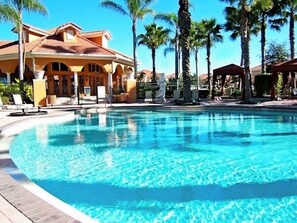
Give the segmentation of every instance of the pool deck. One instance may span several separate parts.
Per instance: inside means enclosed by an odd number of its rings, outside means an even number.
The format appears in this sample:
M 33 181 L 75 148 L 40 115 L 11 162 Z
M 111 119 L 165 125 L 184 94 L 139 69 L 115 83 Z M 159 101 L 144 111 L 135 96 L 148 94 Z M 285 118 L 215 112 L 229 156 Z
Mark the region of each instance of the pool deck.
M 16 117 L 8 116 L 13 110 L 0 110 L 0 223 L 25 223 L 33 222 L 40 223 L 45 222 L 62 223 L 67 222 L 71 223 L 80 222 L 95 222 L 88 217 L 73 209 L 64 204 L 60 204 L 55 198 L 47 198 L 51 195 L 45 194 L 42 190 L 27 179 L 15 166 L 9 155 L 9 143 L 14 136 L 25 129 L 40 123 L 55 122 L 60 122 L 70 120 L 74 118 L 74 110 L 80 108 L 93 109 L 97 111 L 99 105 L 91 106 L 56 106 L 42 109 L 48 111 L 48 115 L 36 116 L 24 116 Z M 238 104 L 238 101 L 230 100 L 224 100 L 222 101 L 215 101 L 203 102 L 202 105 L 188 106 L 177 106 L 169 103 L 161 104 L 115 104 L 114 108 L 129 108 L 133 109 L 137 108 L 154 109 L 182 110 L 215 109 L 234 109 L 247 110 L 254 109 L 264 111 L 271 110 L 292 112 L 297 114 L 297 100 L 269 101 L 258 104 Z M 101 106 L 99 109 L 103 110 L 106 108 Z

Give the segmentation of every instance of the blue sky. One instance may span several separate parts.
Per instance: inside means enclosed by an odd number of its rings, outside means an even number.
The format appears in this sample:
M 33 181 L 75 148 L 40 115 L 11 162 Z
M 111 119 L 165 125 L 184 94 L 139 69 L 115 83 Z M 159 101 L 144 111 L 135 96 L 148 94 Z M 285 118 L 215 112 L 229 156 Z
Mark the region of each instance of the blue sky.
M 108 29 L 111 33 L 113 38 L 109 43 L 109 47 L 124 53 L 125 54 L 132 57 L 132 39 L 131 22 L 130 18 L 119 14 L 109 9 L 99 7 L 100 0 L 89 0 L 85 1 L 77 0 L 40 0 L 47 8 L 49 12 L 49 16 L 44 16 L 34 13 L 24 14 L 24 22 L 43 29 L 49 29 L 68 22 L 73 22 L 80 26 L 85 31 L 90 31 Z M 223 32 L 224 39 L 223 43 L 218 43 L 211 49 L 211 70 L 227 64 L 232 63 L 239 64 L 240 60 L 240 41 L 231 41 L 229 37 L 230 33 Z M 202 19 L 216 18 L 219 24 L 225 23 L 223 11 L 226 4 L 216 0 L 203 1 L 197 0 L 192 0 L 194 7 L 191 11 L 192 20 L 199 21 Z M 164 47 L 157 49 L 156 68 L 158 72 L 164 72 L 166 75 L 174 72 L 174 54 L 170 53 L 164 58 L 163 51 Z M 178 0 L 156 0 L 152 7 L 157 12 L 178 12 Z M 152 70 L 151 51 L 144 46 L 138 46 L 138 60 L 140 61 L 139 70 L 144 68 Z M 260 37 L 253 37 L 251 44 L 251 67 L 256 66 L 260 64 Z M 288 27 L 284 26 L 281 32 L 268 31 L 267 41 L 274 41 L 288 44 Z M 14 40 L 18 37 L 11 32 L 12 24 L 0 22 L 0 40 Z M 199 74 L 203 74 L 207 72 L 206 61 L 206 52 L 201 48 L 199 56 Z M 144 25 L 148 24 L 152 22 L 152 16 L 148 15 L 144 20 L 138 22 L 137 27 L 137 34 L 144 33 Z M 194 60 L 191 60 L 191 71 L 195 72 Z M 118 0 L 119 4 L 124 2 L 122 0 Z

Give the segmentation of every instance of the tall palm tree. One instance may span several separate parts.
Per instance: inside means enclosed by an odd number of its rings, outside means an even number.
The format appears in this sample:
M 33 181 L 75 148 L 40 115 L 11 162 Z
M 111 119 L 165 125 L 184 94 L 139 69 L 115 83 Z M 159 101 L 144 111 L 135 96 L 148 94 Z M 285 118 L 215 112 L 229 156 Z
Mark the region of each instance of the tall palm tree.
M 154 23 L 145 26 L 146 33 L 138 35 L 137 40 L 138 38 L 138 45 L 144 45 L 151 49 L 153 76 L 152 82 L 156 84 L 156 65 L 155 63 L 156 51 L 159 47 L 167 42 L 169 38 L 170 29 L 165 29 L 161 26 L 158 26 Z
M 183 90 L 184 102 L 187 103 L 191 101 L 191 91 L 190 87 L 191 83 L 190 72 L 190 48 L 189 37 L 191 25 L 191 16 L 189 12 L 189 1 L 187 0 L 179 0 L 178 22 L 180 29 L 181 39 L 182 59 L 182 63 L 183 85 Z
M 241 28 L 240 21 L 240 10 L 233 6 L 227 6 L 224 11 L 226 22 L 224 25 L 224 29 L 231 32 L 230 37 L 231 40 L 234 41 L 238 38 L 240 37 L 240 32 Z M 257 20 L 254 19 L 254 16 L 250 16 L 248 17 L 253 19 L 249 19 L 249 27 L 251 35 L 258 35 L 260 28 L 258 23 Z M 240 65 L 243 66 L 243 55 L 241 52 Z
M 208 88 L 210 91 L 211 87 L 211 62 L 210 58 L 211 54 L 211 47 L 217 42 L 221 42 L 223 41 L 223 37 L 220 32 L 222 28 L 222 26 L 221 25 L 216 23 L 216 19 L 210 19 L 208 20 L 203 20 L 201 21 L 201 25 L 197 27 L 197 33 L 196 37 L 201 40 L 205 41 L 206 45 L 207 59 L 208 81 Z
M 137 32 L 136 34 L 137 26 L 137 20 L 141 20 L 148 14 L 152 14 L 153 10 L 148 7 L 155 1 L 153 0 L 125 0 L 125 6 L 119 4 L 114 0 L 101 0 L 100 5 L 100 6 L 111 9 L 121 14 L 129 17 L 132 21 L 132 25 L 133 45 L 133 49 L 134 71 L 134 78 L 138 77 L 137 76 Z
M 249 14 L 252 5 L 259 1 L 260 0 L 221 0 L 221 1 L 229 3 L 230 3 L 232 7 L 235 3 L 240 12 L 240 28 L 241 46 L 244 64 L 245 82 L 245 101 L 250 101 L 252 97 L 251 90 L 251 86 L 250 81 L 251 83 L 250 62 L 250 38 L 251 32 L 249 24 L 250 21 Z M 263 7 L 263 9 L 269 6 L 272 0 L 262 0 L 261 3 Z
M 281 14 L 280 5 L 281 4 L 280 0 L 273 0 L 271 1 L 267 1 L 267 4 L 263 4 L 263 2 L 259 1 L 252 7 L 252 11 L 253 21 L 254 19 L 255 23 L 257 19 L 260 26 L 261 38 L 261 61 L 262 73 L 266 73 L 266 64 L 267 66 L 265 53 L 266 51 L 266 31 L 268 24 L 271 29 L 277 30 L 275 31 L 280 31 L 280 28 L 283 24 L 283 19 L 277 17 Z
M 195 58 L 195 70 L 197 78 L 197 88 L 199 91 L 199 78 L 198 61 L 198 55 L 200 48 L 206 45 L 205 40 L 206 39 L 201 39 L 197 38 L 197 31 L 195 30 L 199 29 L 202 30 L 198 27 L 202 26 L 201 22 L 196 22 L 192 21 L 191 25 L 189 41 L 190 41 L 190 49 L 193 53 Z
M 163 21 L 167 23 L 173 28 L 173 32 L 175 33 L 174 38 L 170 41 L 170 45 L 164 52 L 165 56 L 167 53 L 168 52 L 172 52 L 172 45 L 174 46 L 175 58 L 175 78 L 177 82 L 180 71 L 180 53 L 179 40 L 180 36 L 178 22 L 178 15 L 174 13 L 159 13 L 155 15 L 154 19 Z
M 295 55 L 295 22 L 297 19 L 297 14 L 296 16 L 297 8 L 297 0 L 285 0 L 281 2 L 283 9 L 283 15 L 286 23 L 290 22 L 289 23 L 289 33 L 290 51 L 290 55 L 291 59 L 294 59 Z
M 5 4 L 1 4 L 0 9 L 0 18 L 13 23 L 17 32 L 18 36 L 18 47 L 19 67 L 20 89 L 23 90 L 24 70 L 25 66 L 23 44 L 24 44 L 23 29 L 23 13 L 24 11 L 33 12 L 37 12 L 43 14 L 47 14 L 47 10 L 44 5 L 41 4 L 39 0 L 7 0 Z

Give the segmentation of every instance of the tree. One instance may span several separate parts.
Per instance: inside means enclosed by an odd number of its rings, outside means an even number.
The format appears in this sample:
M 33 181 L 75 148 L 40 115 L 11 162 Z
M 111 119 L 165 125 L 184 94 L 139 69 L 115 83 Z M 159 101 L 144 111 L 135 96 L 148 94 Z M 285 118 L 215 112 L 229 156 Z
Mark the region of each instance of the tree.
M 44 5 L 43 5 L 38 1 L 40 0 L 7 0 L 7 3 L 3 4 L 0 5 L 0 19 L 3 20 L 11 22 L 15 25 L 15 29 L 18 35 L 18 46 L 19 68 L 20 89 L 23 90 L 24 72 L 25 66 L 24 55 L 25 55 L 23 46 L 24 42 L 23 33 L 23 13 L 24 11 L 33 12 L 37 12 L 43 14 L 47 14 L 47 10 Z
M 153 10 L 148 7 L 155 1 L 153 0 L 125 0 L 125 3 L 126 7 L 115 2 L 117 1 L 114 0 L 102 0 L 100 4 L 100 6 L 111 9 L 121 14 L 129 17 L 132 21 L 132 25 L 133 45 L 133 49 L 134 71 L 134 78 L 138 77 L 137 76 L 137 39 L 136 35 L 137 25 L 137 20 L 141 20 L 148 14 L 152 14 Z
M 275 18 L 275 16 L 280 15 L 281 12 L 279 4 L 281 2 L 278 0 L 273 0 L 271 1 L 267 1 L 267 4 L 263 4 L 263 2 L 259 1 L 253 6 L 252 13 L 254 19 L 258 18 L 258 22 L 260 26 L 261 38 L 261 61 L 262 73 L 266 73 L 266 58 L 265 54 L 266 50 L 265 51 L 266 45 L 266 31 L 268 24 L 272 30 L 273 29 L 280 32 L 280 28 L 283 23 L 283 19 Z
M 275 42 L 271 42 L 268 44 L 268 48 L 266 51 L 266 58 L 267 64 L 269 64 L 271 65 L 286 61 L 287 60 L 290 58 L 290 55 L 285 44 L 280 44 Z
M 166 52 L 170 52 L 174 51 L 175 54 L 175 78 L 177 82 L 180 71 L 180 51 L 179 42 L 180 36 L 178 22 L 178 15 L 174 13 L 159 13 L 155 15 L 154 19 L 163 21 L 169 24 L 175 30 L 173 30 L 175 34 L 174 36 L 175 37 L 171 39 L 169 48 L 165 48 L 167 49 L 164 51 L 165 56 L 168 53 Z M 171 46 L 174 46 L 174 50 L 173 49 Z
M 226 22 L 224 25 L 224 29 L 228 32 L 230 31 L 231 32 L 230 37 L 231 40 L 234 41 L 239 37 L 240 37 L 240 32 L 241 28 L 240 23 L 240 19 L 241 15 L 240 14 L 240 10 L 233 6 L 227 6 L 224 11 Z M 255 16 L 252 17 L 252 19 L 250 15 L 249 23 L 249 27 L 251 35 L 256 35 L 259 33 L 260 29 L 258 22 L 255 18 Z M 241 52 L 240 65 L 243 66 L 243 56 Z
M 189 39 L 190 45 L 190 49 L 193 53 L 195 58 L 195 70 L 197 78 L 197 82 L 198 96 L 199 94 L 199 80 L 198 59 L 198 55 L 200 48 L 206 45 L 205 40 L 197 38 L 197 29 L 202 30 L 198 27 L 202 26 L 202 24 L 197 22 L 192 21 L 191 26 Z M 205 35 L 204 33 L 203 35 Z
M 211 79 L 211 62 L 210 58 L 211 54 L 211 47 L 217 42 L 221 42 L 223 41 L 223 37 L 220 33 L 222 26 L 216 23 L 216 19 L 210 19 L 208 20 L 202 20 L 200 26 L 197 27 L 197 33 L 196 37 L 202 41 L 206 43 L 207 60 L 208 78 L 208 88 L 210 91 L 211 83 L 210 85 Z
M 285 0 L 281 2 L 281 4 L 283 8 L 283 13 L 285 21 L 287 24 L 289 21 L 289 33 L 290 51 L 290 55 L 291 59 L 294 59 L 295 57 L 295 33 L 294 35 L 295 29 L 295 22 L 297 19 L 296 10 L 297 12 L 297 0 Z
M 187 103 L 191 101 L 191 91 L 190 87 L 191 83 L 190 74 L 190 51 L 189 36 L 191 24 L 191 16 L 189 12 L 189 4 L 188 0 L 179 0 L 178 22 L 180 28 L 181 38 L 182 62 L 183 90 L 184 102 Z
M 156 84 L 156 67 L 155 63 L 156 51 L 160 46 L 164 44 L 168 41 L 169 37 L 170 30 L 169 29 L 165 29 L 161 26 L 158 26 L 154 23 L 150 24 L 145 26 L 146 33 L 145 34 L 141 34 L 137 37 L 138 41 L 138 45 L 144 45 L 151 49 L 152 63 L 153 73 L 153 77 L 152 82 Z
M 232 7 L 233 4 L 237 4 L 237 7 L 240 12 L 240 27 L 241 47 L 244 64 L 245 82 L 244 88 L 245 88 L 244 94 L 245 98 L 245 101 L 249 102 L 250 101 L 252 97 L 251 90 L 251 86 L 250 59 L 250 38 L 251 32 L 249 24 L 250 21 L 249 14 L 252 5 L 259 1 L 260 0 L 221 0 L 221 1 L 230 3 Z M 270 0 L 262 0 L 261 3 L 264 9 L 270 5 Z

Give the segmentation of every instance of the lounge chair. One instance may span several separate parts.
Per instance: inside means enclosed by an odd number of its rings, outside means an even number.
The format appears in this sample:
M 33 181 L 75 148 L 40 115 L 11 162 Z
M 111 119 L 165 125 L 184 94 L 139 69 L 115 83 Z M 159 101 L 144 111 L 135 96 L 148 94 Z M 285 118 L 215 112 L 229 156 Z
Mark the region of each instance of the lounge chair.
M 27 104 L 23 102 L 20 94 L 13 94 L 14 105 L 15 104 L 18 110 L 19 109 L 26 109 L 33 108 L 33 104 Z

